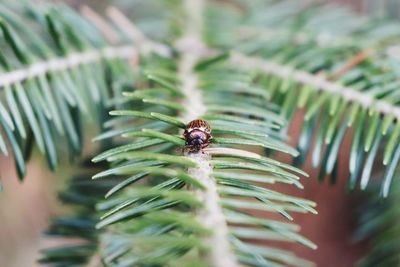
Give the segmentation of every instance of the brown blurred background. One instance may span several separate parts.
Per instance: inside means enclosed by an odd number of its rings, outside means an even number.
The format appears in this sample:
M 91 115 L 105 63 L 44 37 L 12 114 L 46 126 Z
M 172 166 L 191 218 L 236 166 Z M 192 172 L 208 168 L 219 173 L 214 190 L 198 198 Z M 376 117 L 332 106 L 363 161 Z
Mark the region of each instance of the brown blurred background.
M 0 267 L 31 267 L 38 266 L 36 262 L 39 256 L 39 249 L 51 245 L 54 241 L 44 238 L 42 234 L 52 216 L 65 212 L 68 208 L 62 206 L 56 199 L 56 192 L 62 188 L 69 174 L 61 167 L 56 174 L 48 171 L 40 157 L 34 157 L 28 167 L 28 176 L 22 184 L 16 177 L 12 160 L 2 157 L 0 161 L 4 190 L 0 195 L 0 222 L 1 226 L 0 239 Z M 349 195 L 345 193 L 344 179 L 347 175 L 343 167 L 339 171 L 339 183 L 333 187 L 327 183 L 319 184 L 314 177 L 319 174 L 307 164 L 305 169 L 311 176 L 303 181 L 305 187 L 303 191 L 289 189 L 282 186 L 279 190 L 317 201 L 319 215 L 295 216 L 295 221 L 302 226 L 302 233 L 307 237 L 317 243 L 319 248 L 316 252 L 297 245 L 292 247 L 298 254 L 317 263 L 322 267 L 345 267 L 352 266 L 368 250 L 368 244 L 353 244 L 351 240 L 351 233 L 354 226 L 354 207 L 357 201 L 357 194 Z M 376 0 L 333 0 L 339 4 L 348 5 L 358 12 L 366 13 L 380 16 L 388 15 L 392 17 L 400 17 L 400 0 L 394 0 L 380 1 Z M 100 10 L 104 7 L 114 2 L 110 0 L 90 0 L 86 1 L 72 0 L 64 0 L 69 4 L 77 8 L 84 3 Z M 300 112 L 298 118 L 294 120 L 288 134 L 293 137 L 292 142 L 296 139 L 302 120 Z M 343 163 L 348 161 L 348 154 L 345 150 L 340 158 Z M 289 158 L 281 157 L 285 161 L 290 162 Z

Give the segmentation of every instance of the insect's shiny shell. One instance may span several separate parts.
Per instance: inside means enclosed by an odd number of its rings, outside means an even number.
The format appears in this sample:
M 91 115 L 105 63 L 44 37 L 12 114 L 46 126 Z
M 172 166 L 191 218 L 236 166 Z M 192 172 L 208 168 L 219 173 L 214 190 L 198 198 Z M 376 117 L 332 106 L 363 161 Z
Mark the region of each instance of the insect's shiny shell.
M 210 142 L 211 136 L 211 129 L 209 125 L 206 121 L 198 119 L 190 122 L 188 124 L 184 133 L 184 137 L 186 142 L 186 147 L 190 150 L 188 151 L 194 152 L 199 151 L 199 150 L 208 146 Z
M 187 124 L 186 129 L 189 133 L 190 132 L 193 130 L 199 130 L 206 133 L 211 134 L 211 128 L 209 124 L 205 120 L 197 119 L 192 121 Z

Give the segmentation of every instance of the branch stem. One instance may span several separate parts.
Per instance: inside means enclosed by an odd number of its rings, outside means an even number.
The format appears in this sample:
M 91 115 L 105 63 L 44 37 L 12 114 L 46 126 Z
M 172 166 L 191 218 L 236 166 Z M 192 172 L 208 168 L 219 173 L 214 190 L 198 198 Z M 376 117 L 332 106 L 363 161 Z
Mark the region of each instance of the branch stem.
M 106 10 L 107 15 L 123 33 L 130 38 L 141 53 L 145 54 L 149 54 L 150 52 L 154 52 L 165 57 L 171 57 L 171 52 L 170 48 L 166 45 L 160 43 L 154 42 L 147 37 L 132 21 L 123 14 L 120 10 L 113 6 L 109 6 Z
M 207 188 L 203 191 L 196 189 L 195 194 L 205 206 L 197 211 L 197 218 L 204 226 L 213 231 L 210 235 L 206 237 L 205 241 L 211 248 L 206 259 L 211 267 L 234 267 L 238 266 L 235 255 L 232 252 L 228 238 L 229 236 L 228 229 L 222 209 L 216 183 L 212 175 L 212 169 L 210 165 L 211 156 L 203 151 L 195 153 L 185 153 L 185 156 L 196 162 L 198 167 L 188 169 L 188 173 L 202 183 Z M 186 33 L 177 44 L 178 49 L 181 53 L 181 60 L 179 66 L 179 76 L 182 83 L 182 90 L 185 95 L 184 105 L 188 107 L 188 111 L 182 115 L 182 119 L 187 122 L 201 117 L 206 111 L 201 90 L 198 87 L 199 82 L 198 77 L 194 70 L 196 64 L 205 54 L 206 49 L 201 37 L 202 33 L 204 2 L 203 0 L 185 0 L 184 3 L 187 16 Z
M 394 115 L 398 122 L 400 119 L 400 107 L 396 107 L 394 104 L 384 100 L 376 100 L 373 95 L 371 95 L 365 92 L 361 92 L 351 87 L 342 85 L 337 82 L 329 80 L 323 77 L 299 70 L 267 60 L 248 56 L 236 53 L 231 56 L 231 63 L 248 69 L 259 69 L 265 73 L 274 75 L 284 79 L 290 79 L 301 84 L 310 85 L 316 90 L 327 92 L 337 95 L 339 95 L 344 99 L 349 102 L 357 103 L 367 109 L 374 109 L 378 112 L 383 114 Z
M 63 58 L 57 58 L 32 64 L 26 68 L 20 69 L 5 73 L 0 74 L 0 87 L 11 85 L 25 80 L 31 78 L 39 77 L 48 73 L 66 70 L 79 65 L 89 64 L 104 59 L 116 59 L 137 60 L 137 51 L 131 46 L 120 46 L 118 47 L 110 47 L 78 53 L 73 53 Z

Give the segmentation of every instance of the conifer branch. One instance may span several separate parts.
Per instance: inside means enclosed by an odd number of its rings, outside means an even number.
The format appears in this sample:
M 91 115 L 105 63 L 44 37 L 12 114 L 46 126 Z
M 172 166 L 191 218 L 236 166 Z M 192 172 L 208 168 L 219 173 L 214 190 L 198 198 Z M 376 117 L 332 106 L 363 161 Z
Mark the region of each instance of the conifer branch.
M 88 64 L 105 59 L 118 59 L 135 60 L 137 56 L 137 53 L 135 48 L 129 45 L 124 46 L 110 47 L 78 53 L 72 53 L 63 58 L 55 58 L 40 62 L 35 63 L 25 68 L 19 69 L 9 72 L 0 75 L 0 87 L 11 85 L 25 80 L 29 78 L 33 78 L 41 76 L 51 72 L 61 71 L 70 69 L 79 65 L 83 65 Z
M 241 66 L 247 69 L 259 69 L 265 73 L 274 75 L 284 79 L 290 79 L 300 84 L 308 85 L 315 90 L 332 93 L 333 94 L 338 95 L 347 101 L 357 103 L 367 109 L 373 107 L 379 112 L 383 114 L 393 115 L 400 121 L 400 108 L 383 100 L 376 100 L 373 95 L 370 95 L 364 92 L 361 92 L 351 87 L 342 85 L 319 75 L 314 75 L 304 71 L 294 69 L 288 66 L 279 64 L 268 60 L 252 57 L 237 53 L 236 53 L 231 56 L 231 63 L 235 65 Z
M 118 26 L 121 31 L 133 41 L 138 49 L 142 52 L 146 54 L 150 52 L 155 52 L 163 56 L 169 57 L 171 53 L 170 50 L 166 45 L 159 43 L 154 42 L 151 40 L 117 8 L 113 6 L 109 6 L 106 11 L 108 17 Z
M 315 244 L 300 235 L 296 225 L 249 214 L 244 209 L 279 213 L 289 220 L 293 219 L 289 212 L 309 212 L 316 213 L 313 202 L 283 194 L 257 184 L 285 183 L 301 187 L 299 175 L 306 175 L 292 166 L 281 163 L 265 156 L 244 150 L 244 146 L 266 148 L 295 154 L 273 131 L 275 123 L 281 125 L 285 120 L 274 110 L 269 110 L 263 101 L 268 101 L 267 97 L 253 86 L 250 74 L 226 62 L 226 56 L 219 56 L 217 51 L 208 48 L 202 41 L 203 31 L 203 6 L 205 1 L 184 1 L 187 19 L 180 20 L 183 36 L 176 44 L 176 53 L 169 57 L 155 56 L 151 52 L 170 51 L 169 47 L 155 42 L 147 37 L 120 12 L 113 8 L 108 10 L 109 20 L 101 20 L 107 25 L 117 29 L 121 40 L 132 40 L 143 59 L 138 66 L 141 71 L 125 74 L 134 81 L 128 89 L 124 83 L 115 83 L 116 94 L 122 92 L 124 105 L 119 106 L 109 114 L 120 118 L 111 119 L 108 130 L 99 136 L 98 140 L 111 140 L 117 136 L 123 136 L 121 147 L 116 144 L 93 159 L 93 163 L 107 160 L 106 169 L 92 177 L 97 180 L 107 182 L 106 200 L 99 202 L 96 208 L 103 213 L 95 228 L 105 230 L 100 232 L 92 228 L 98 242 L 80 258 L 87 262 L 89 258 L 96 265 L 96 256 L 92 257 L 97 250 L 104 265 L 113 266 L 157 265 L 186 266 L 199 265 L 220 267 L 225 266 L 253 266 L 280 265 L 307 266 L 311 264 L 286 251 L 252 243 L 252 238 L 268 240 L 272 232 L 279 239 L 290 242 L 298 242 L 315 250 Z M 185 123 L 198 118 L 205 118 L 212 125 L 214 138 L 212 146 L 199 152 L 176 155 L 176 151 L 185 145 L 185 140 L 177 133 L 185 127 Z M 65 262 L 69 260 L 62 248 L 54 250 L 63 258 L 52 258 L 51 250 L 44 258 L 49 262 Z M 220 80 L 230 84 L 245 83 L 244 87 L 228 92 L 224 86 L 219 85 Z M 215 107 L 224 107 L 229 102 L 229 108 L 219 110 Z M 114 76 L 120 76 L 120 72 L 116 67 Z
M 236 258 L 231 249 L 228 238 L 228 230 L 225 218 L 220 205 L 220 199 L 217 190 L 217 185 L 212 176 L 212 169 L 210 165 L 211 156 L 201 151 L 196 153 L 185 153 L 185 156 L 197 163 L 198 167 L 188 169 L 188 173 L 204 185 L 206 189 L 204 191 L 196 190 L 195 193 L 201 202 L 204 203 L 204 208 L 200 209 L 197 215 L 198 219 L 204 226 L 212 231 L 206 243 L 212 245 L 212 250 L 209 252 L 208 259 L 210 266 L 221 267 L 229 266 L 233 267 L 237 266 Z M 188 21 L 185 35 L 182 39 L 178 41 L 178 47 L 181 51 L 182 57 L 179 68 L 179 75 L 182 82 L 182 90 L 186 96 L 184 105 L 189 108 L 185 114 L 182 114 L 182 119 L 187 122 L 200 117 L 205 113 L 206 109 L 202 98 L 202 94 L 198 87 L 198 78 L 194 70 L 196 63 L 202 58 L 204 45 L 201 40 L 202 28 L 203 23 L 202 20 L 204 5 L 203 0 L 186 0 L 184 3 Z
M 80 13 L 84 16 L 96 26 L 96 27 L 108 41 L 112 44 L 117 44 L 121 41 L 120 38 L 114 30 L 104 18 L 94 10 L 88 6 L 85 5 L 80 8 Z

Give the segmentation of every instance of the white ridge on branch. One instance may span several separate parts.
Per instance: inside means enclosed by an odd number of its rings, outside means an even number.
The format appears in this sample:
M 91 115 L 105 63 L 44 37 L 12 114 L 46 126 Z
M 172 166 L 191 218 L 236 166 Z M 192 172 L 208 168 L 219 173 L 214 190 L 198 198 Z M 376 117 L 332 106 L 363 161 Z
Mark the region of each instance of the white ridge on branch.
M 48 73 L 66 70 L 79 65 L 89 64 L 104 59 L 116 59 L 137 60 L 137 51 L 131 46 L 118 46 L 116 47 L 109 47 L 101 49 L 98 49 L 80 53 L 72 53 L 63 58 L 55 58 L 45 61 L 35 63 L 25 68 L 12 71 L 6 73 L 0 74 L 0 87 L 2 87 L 14 84 L 18 82 L 22 82 L 27 79 L 41 76 Z
M 106 11 L 107 15 L 119 28 L 123 32 L 134 41 L 139 51 L 146 54 L 152 52 L 158 53 L 160 55 L 167 57 L 171 57 L 171 51 L 169 47 L 163 44 L 155 42 L 149 39 L 146 35 L 141 32 L 139 28 L 128 19 L 120 10 L 113 6 L 109 6 Z
M 188 169 L 188 173 L 204 185 L 206 189 L 204 191 L 196 190 L 195 194 L 205 206 L 197 211 L 197 217 L 200 223 L 213 232 L 205 238 L 206 243 L 210 246 L 210 250 L 207 254 L 207 260 L 210 266 L 217 267 L 234 267 L 238 266 L 236 258 L 232 251 L 230 246 L 228 228 L 220 203 L 220 198 L 217 189 L 217 185 L 212 175 L 212 169 L 210 165 L 211 156 L 205 152 L 201 151 L 196 153 L 185 153 L 185 156 L 196 162 L 198 167 Z M 179 66 L 179 76 L 182 83 L 182 90 L 186 96 L 183 104 L 188 107 L 188 111 L 180 115 L 185 122 L 200 118 L 206 112 L 201 91 L 198 87 L 198 77 L 194 70 L 196 63 L 205 56 L 206 49 L 201 37 L 202 33 L 204 2 L 203 0 L 185 0 L 184 2 L 187 18 L 186 31 L 182 39 L 178 41 L 176 45 L 181 54 L 181 60 Z
M 284 79 L 290 79 L 301 84 L 310 85 L 316 90 L 332 93 L 340 96 L 347 101 L 359 104 L 365 108 L 370 109 L 372 108 L 383 114 L 394 115 L 399 122 L 400 119 L 400 107 L 397 107 L 387 101 L 381 100 L 377 100 L 371 95 L 365 92 L 361 92 L 351 87 L 345 86 L 333 81 L 330 81 L 323 77 L 314 75 L 304 71 L 294 69 L 290 67 L 278 64 L 274 62 L 260 58 L 252 57 L 237 53 L 232 53 L 230 60 L 232 64 L 251 69 L 258 69 L 266 73 L 274 75 Z

